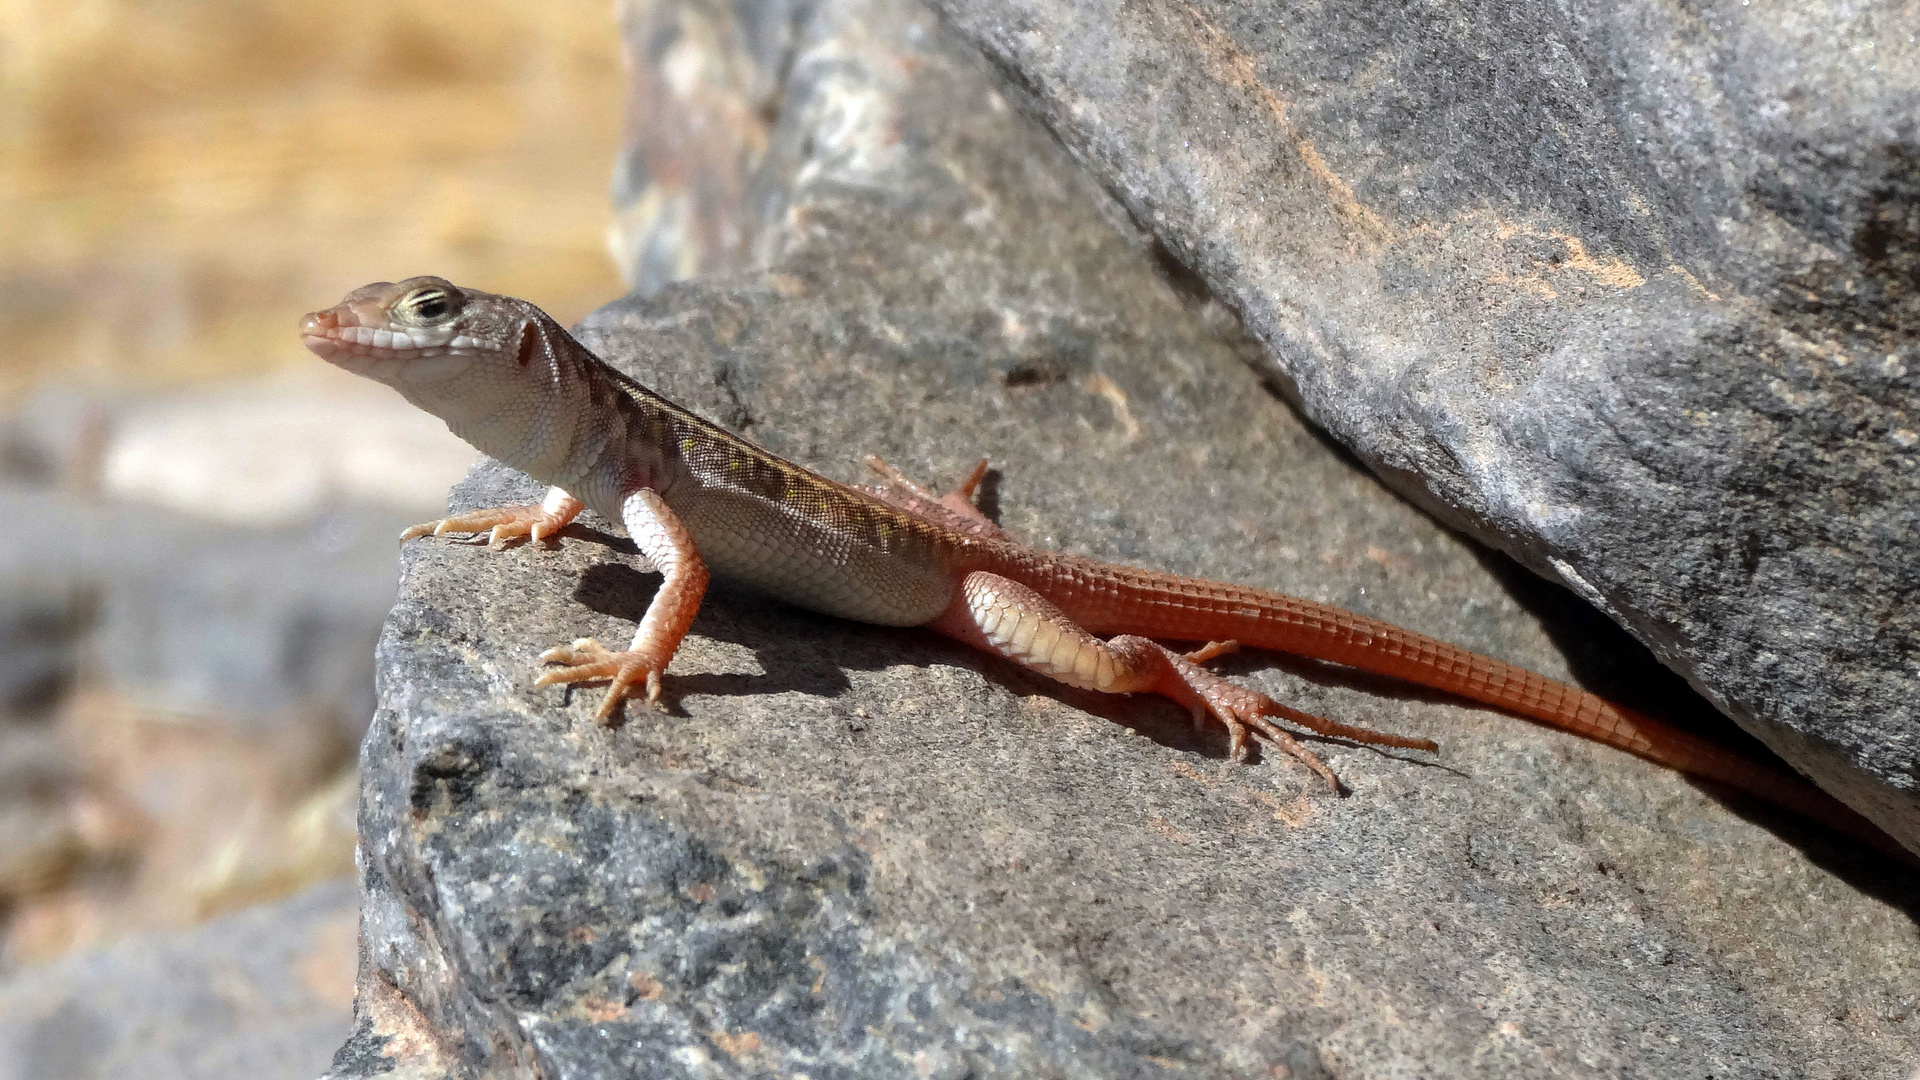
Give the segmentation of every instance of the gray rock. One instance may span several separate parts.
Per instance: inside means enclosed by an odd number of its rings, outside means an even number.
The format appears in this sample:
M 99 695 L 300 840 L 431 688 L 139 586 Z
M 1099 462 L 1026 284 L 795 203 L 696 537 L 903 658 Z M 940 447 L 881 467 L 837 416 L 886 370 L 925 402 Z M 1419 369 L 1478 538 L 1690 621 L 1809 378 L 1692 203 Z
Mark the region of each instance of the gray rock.
M 1316 743 L 1354 792 L 1339 800 L 1283 759 L 1225 769 L 1219 732 L 1196 733 L 1172 704 L 1069 691 L 930 635 L 837 622 L 716 588 L 668 675 L 669 714 L 632 710 L 617 730 L 593 722 L 600 689 L 532 688 L 540 650 L 578 636 L 624 643 L 654 590 L 631 545 L 589 517 L 551 543 L 493 551 L 443 539 L 404 547 L 400 598 L 380 643 L 381 704 L 362 750 L 363 950 L 356 1024 L 331 1077 L 1002 1076 L 1832 1077 L 1885 1074 L 1920 1057 L 1910 974 L 1920 963 L 1912 874 L 1757 808 L 1724 801 L 1627 756 L 1516 720 L 1316 666 L 1245 657 L 1227 669 L 1301 708 L 1441 740 L 1437 757 Z M 779 452 L 851 481 L 865 451 L 933 483 L 988 455 L 1001 468 L 989 496 L 1003 523 L 1037 544 L 1280 588 L 1347 606 L 1657 707 L 1682 724 L 1715 719 L 1590 611 L 1438 527 L 1324 443 L 1258 383 L 1210 308 L 1170 287 L 1154 257 L 1045 136 L 1019 119 L 927 12 L 899 0 L 828 0 L 808 11 L 663 0 L 626 12 L 632 47 L 746 89 L 687 99 L 689 131 L 749 115 L 766 128 L 740 229 L 760 256 L 668 236 L 691 219 L 648 218 L 697 167 L 657 156 L 628 180 L 630 250 L 669 253 L 660 265 L 767 265 L 607 306 L 580 327 L 584 340 L 649 384 Z M 538 497 L 528 479 L 487 464 L 454 492 L 456 509 Z
M 188 933 L 137 939 L 102 951 L 71 957 L 0 982 L 0 1078 L 7 1080 L 261 1080 L 314 1076 L 348 1027 L 357 897 L 345 882 L 319 887 L 297 898 L 222 919 Z
M 255 726 L 317 717 L 356 738 L 373 708 L 371 647 L 393 592 L 391 564 L 395 514 L 343 506 L 295 529 L 217 525 L 172 511 L 0 480 L 0 505 L 12 527 L 41 542 L 10 545 L 0 559 L 0 695 L 16 710 L 44 703 L 76 679 L 87 678 L 158 710 Z
M 1080 161 L 1204 288 L 1237 309 L 1265 348 L 1267 370 L 1341 443 L 1408 498 L 1605 609 L 1751 732 L 1920 852 L 1920 314 L 1920 51 L 1911 9 L 1894 3 L 1678 6 L 1649 3 L 1279 8 L 1249 0 L 932 0 Z
M 357 736 L 372 708 L 371 646 L 391 599 L 392 540 L 401 528 L 428 516 L 477 455 L 437 421 L 381 388 L 324 364 L 295 371 L 144 396 L 86 396 L 49 389 L 0 418 L 0 512 L 35 543 L 13 545 L 0 554 L 0 711 L 30 712 L 46 705 L 82 673 L 165 712 L 268 722 L 295 712 L 333 714 Z

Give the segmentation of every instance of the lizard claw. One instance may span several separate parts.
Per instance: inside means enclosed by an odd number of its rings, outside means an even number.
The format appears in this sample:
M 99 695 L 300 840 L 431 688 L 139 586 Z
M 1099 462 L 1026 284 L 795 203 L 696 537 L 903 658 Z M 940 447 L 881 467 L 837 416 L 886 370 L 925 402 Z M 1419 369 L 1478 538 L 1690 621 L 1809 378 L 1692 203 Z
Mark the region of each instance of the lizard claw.
M 1228 767 L 1245 760 L 1250 740 L 1262 742 L 1295 758 L 1339 792 L 1339 782 L 1329 767 L 1291 734 L 1268 718 L 1277 718 L 1318 733 L 1369 744 L 1434 751 L 1438 745 L 1429 740 L 1388 734 L 1343 724 L 1285 706 L 1262 693 L 1240 685 L 1200 668 L 1197 663 L 1238 649 L 1236 641 L 1215 642 L 1185 655 L 1165 651 L 1173 675 L 1178 681 L 1173 694 L 1187 702 L 1199 724 L 1209 715 L 1224 725 L 1230 739 Z
M 622 702 L 632 696 L 636 682 L 644 686 L 646 701 L 651 708 L 659 705 L 662 687 L 661 672 L 665 665 L 650 654 L 635 650 L 612 652 L 592 639 L 577 639 L 569 645 L 551 648 L 541 654 L 540 659 L 543 663 L 568 665 L 543 672 L 535 681 L 535 687 L 605 679 L 610 681 L 608 691 L 595 717 L 602 723 L 611 723 L 618 713 Z

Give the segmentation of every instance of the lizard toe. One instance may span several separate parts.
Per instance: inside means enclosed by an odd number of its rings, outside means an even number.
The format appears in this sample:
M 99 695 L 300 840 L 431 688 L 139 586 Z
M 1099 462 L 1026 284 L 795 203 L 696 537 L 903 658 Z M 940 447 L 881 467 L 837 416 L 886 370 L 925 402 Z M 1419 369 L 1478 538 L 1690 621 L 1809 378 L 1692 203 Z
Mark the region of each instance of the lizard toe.
M 1319 776 L 1337 796 L 1343 793 L 1337 777 L 1321 758 L 1301 744 L 1290 734 L 1261 718 L 1256 718 L 1255 729 L 1262 741 L 1291 756 Z
M 1205 663 L 1220 656 L 1238 652 L 1242 645 L 1236 640 L 1225 640 L 1223 641 L 1213 641 L 1200 648 L 1184 654 L 1185 659 L 1196 664 Z
M 575 639 L 570 645 L 553 647 L 541 653 L 539 659 L 543 663 L 556 663 L 570 665 L 584 665 L 602 662 L 614 655 L 593 638 Z
M 661 692 L 661 673 L 665 665 L 653 653 L 637 650 L 611 652 L 592 639 L 579 639 L 569 645 L 552 648 L 541 654 L 542 662 L 567 665 L 543 671 L 533 684 L 539 686 L 608 680 L 609 686 L 595 716 L 601 723 L 611 723 L 618 716 L 622 702 L 643 692 L 649 705 L 658 705 Z
M 534 685 L 538 687 L 543 686 L 613 678 L 619 674 L 619 665 L 612 661 L 597 661 L 545 671 L 535 679 Z
M 579 504 L 570 498 L 565 503 L 555 501 L 553 506 L 531 504 L 479 509 L 412 526 L 401 533 L 401 542 L 429 535 L 437 537 L 449 533 L 486 533 L 488 547 L 495 551 L 504 549 L 510 540 L 530 536 L 537 540 L 557 532 L 579 513 Z
M 596 713 L 596 718 L 600 723 L 607 724 L 612 723 L 620 711 L 622 704 L 630 696 L 632 684 L 642 673 L 637 664 L 623 664 L 611 674 L 610 683 L 600 706 Z

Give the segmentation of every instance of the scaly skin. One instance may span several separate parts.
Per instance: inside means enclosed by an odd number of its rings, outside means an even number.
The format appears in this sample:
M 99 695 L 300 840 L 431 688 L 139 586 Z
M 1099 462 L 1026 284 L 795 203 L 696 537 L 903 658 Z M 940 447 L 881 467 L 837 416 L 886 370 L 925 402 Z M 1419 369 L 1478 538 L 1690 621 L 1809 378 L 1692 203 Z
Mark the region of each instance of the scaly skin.
M 1242 644 L 1329 661 L 1457 695 L 1573 732 L 1672 768 L 1737 788 L 1885 848 L 1885 835 L 1815 788 L 1563 683 L 1356 613 L 1271 592 L 1107 564 L 1018 545 L 974 508 L 970 495 L 984 468 L 944 498 L 926 492 L 876 460 L 885 483 L 865 490 L 840 484 L 766 452 L 651 392 L 595 357 L 534 305 L 423 277 L 365 286 L 301 323 L 306 346 L 341 367 L 389 384 L 485 453 L 552 486 L 543 505 L 479 511 L 408 529 L 402 540 L 450 531 L 487 532 L 496 549 L 517 536 L 550 536 L 586 506 L 620 521 L 666 579 L 627 650 L 613 652 L 587 639 L 547 651 L 540 684 L 608 679 L 603 721 L 640 685 L 657 702 L 662 674 L 695 615 L 710 573 L 806 608 L 881 625 L 928 627 L 1080 688 L 1163 694 L 1226 726 L 1236 760 L 1250 735 L 1296 757 L 1338 790 L 1334 774 L 1272 719 L 1359 741 L 1432 751 L 1434 743 L 1341 725 L 1287 707 L 1197 666 Z M 1183 656 L 1152 638 L 1215 643 Z

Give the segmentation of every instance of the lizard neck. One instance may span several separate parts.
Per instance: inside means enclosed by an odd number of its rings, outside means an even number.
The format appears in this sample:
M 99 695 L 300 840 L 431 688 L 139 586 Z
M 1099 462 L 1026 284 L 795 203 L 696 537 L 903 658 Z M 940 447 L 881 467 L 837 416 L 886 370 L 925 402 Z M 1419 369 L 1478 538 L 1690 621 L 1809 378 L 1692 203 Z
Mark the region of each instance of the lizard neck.
M 492 365 L 438 387 L 400 387 L 416 403 L 441 416 L 453 432 L 483 452 L 545 484 L 560 486 L 602 513 L 617 511 L 618 498 L 635 482 L 649 484 L 658 470 L 659 453 L 648 453 L 644 438 L 633 438 L 648 429 L 637 403 L 615 383 L 615 375 L 557 324 L 539 314 L 524 327 L 515 362 Z

